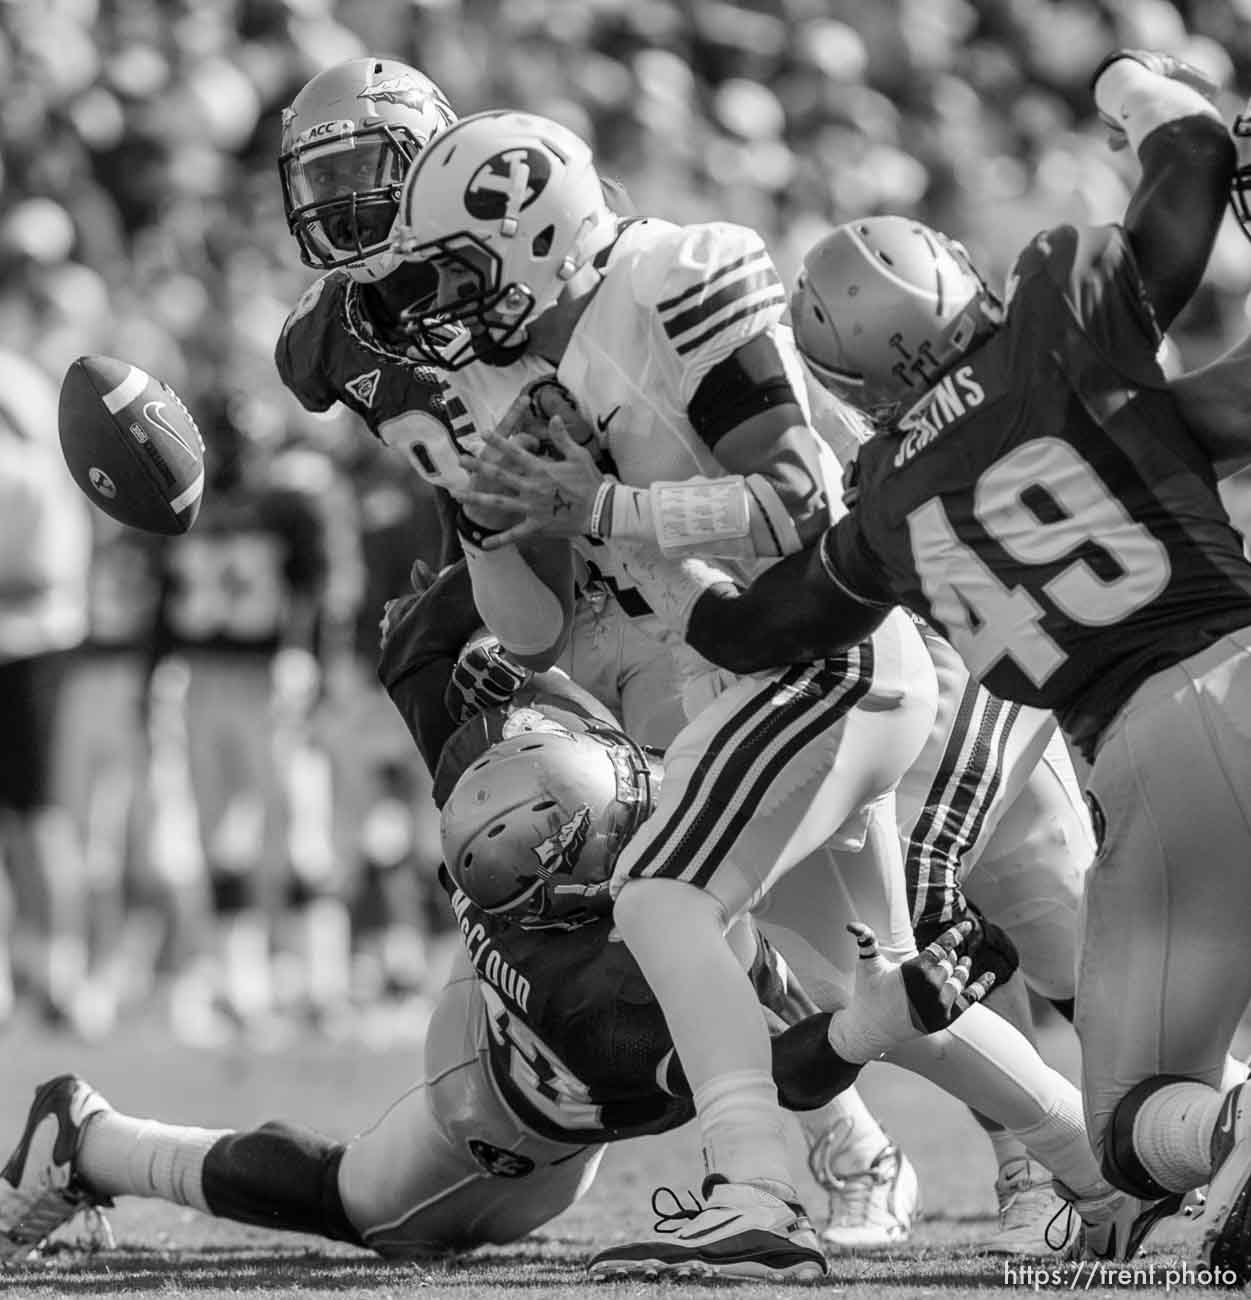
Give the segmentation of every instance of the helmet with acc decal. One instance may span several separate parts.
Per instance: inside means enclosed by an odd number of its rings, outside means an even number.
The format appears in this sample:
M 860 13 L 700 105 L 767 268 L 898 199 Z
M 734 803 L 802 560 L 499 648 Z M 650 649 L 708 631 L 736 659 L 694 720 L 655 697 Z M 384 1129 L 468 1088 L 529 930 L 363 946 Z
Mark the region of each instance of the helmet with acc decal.
M 616 217 L 608 203 L 588 145 L 564 126 L 536 115 L 509 111 L 481 113 L 461 120 L 424 152 L 405 182 L 393 246 L 407 262 L 433 263 L 440 272 L 440 288 L 429 300 L 414 302 L 404 315 L 419 352 L 433 364 L 456 370 L 478 359 L 503 359 L 499 354 L 524 346 L 527 325 L 555 304 L 567 284 L 616 233 Z M 446 332 L 448 325 L 468 327 L 449 345 Z
M 306 264 L 322 269 L 344 266 L 358 280 L 376 280 L 390 273 L 399 263 L 388 247 L 402 186 L 408 168 L 432 137 L 457 119 L 439 87 L 417 70 L 396 60 L 373 56 L 348 60 L 313 76 L 284 111 L 279 167 L 286 218 Z
M 575 733 L 552 720 L 495 744 L 463 772 L 443 806 L 441 828 L 444 859 L 454 881 L 475 904 L 491 913 L 508 914 L 525 925 L 571 927 L 607 913 L 610 907 L 608 881 L 619 853 L 652 807 L 652 770 L 644 754 L 620 732 L 603 727 Z
M 791 296 L 791 317 L 797 346 L 811 372 L 825 388 L 879 419 L 888 419 L 915 401 L 1001 322 L 1002 308 L 960 245 L 919 222 L 898 216 L 879 216 L 842 224 L 808 251 Z

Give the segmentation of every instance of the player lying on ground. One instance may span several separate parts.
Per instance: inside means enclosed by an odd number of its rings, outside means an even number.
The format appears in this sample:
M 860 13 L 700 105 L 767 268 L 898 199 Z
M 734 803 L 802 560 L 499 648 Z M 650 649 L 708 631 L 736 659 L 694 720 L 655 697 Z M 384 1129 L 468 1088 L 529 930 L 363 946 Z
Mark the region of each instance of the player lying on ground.
M 1211 1264 L 1251 1277 L 1251 1092 L 1221 1088 L 1231 1034 L 1251 995 L 1251 970 L 1243 956 L 1251 883 L 1246 867 L 1251 795 L 1251 565 L 1214 489 L 1220 442 L 1241 431 L 1186 423 L 1156 359 L 1159 340 L 1200 282 L 1226 202 L 1236 154 L 1224 126 L 1188 71 L 1165 57 L 1124 51 L 1103 64 L 1093 87 L 1100 114 L 1129 139 L 1143 170 L 1122 225 L 1046 230 L 1020 254 L 1001 305 L 957 246 L 914 222 L 871 219 L 842 226 L 809 254 L 792 303 L 797 335 L 814 374 L 876 413 L 882 430 L 859 454 L 849 513 L 813 550 L 780 563 L 739 596 L 723 584 L 694 602 L 686 634 L 702 652 L 738 671 L 752 671 L 856 641 L 898 600 L 939 627 L 996 695 L 1056 711 L 1069 738 L 1093 764 L 1088 791 L 1101 846 L 1087 891 L 1077 1009 L 1087 1117 L 1108 1178 L 1149 1205 L 1143 1220 L 1210 1178 L 1201 1246 Z
M 563 1211 L 590 1185 L 606 1142 L 672 1129 L 692 1117 L 689 1091 L 658 1006 L 624 945 L 608 942 L 607 881 L 616 854 L 645 810 L 652 773 L 646 758 L 591 701 L 534 690 L 457 728 L 442 700 L 455 669 L 457 649 L 477 622 L 463 568 L 454 569 L 399 615 L 381 668 L 395 699 L 437 761 L 436 790 L 444 796 L 448 858 L 481 899 L 502 887 L 488 912 L 442 873 L 466 946 L 436 1007 L 427 1036 L 424 1078 L 365 1133 L 344 1144 L 283 1120 L 244 1133 L 173 1125 L 116 1112 L 83 1080 L 63 1075 L 39 1088 L 21 1139 L 0 1175 L 0 1260 L 19 1260 L 77 1211 L 124 1194 L 157 1197 L 236 1221 L 323 1235 L 403 1259 L 516 1239 Z M 853 1039 L 882 1046 L 945 1027 L 995 983 L 993 971 L 970 980 L 970 959 L 959 950 L 972 925 L 966 921 L 901 966 L 881 957 L 868 927 L 858 927 L 857 995 L 842 1016 Z M 820 1013 L 773 1039 L 779 1094 L 792 1107 L 819 1106 L 858 1073 L 858 1060 L 832 1071 L 811 1045 L 827 1039 L 831 1015 Z M 769 1002 L 783 995 L 785 973 L 766 943 L 744 955 L 754 984 Z M 503 808 L 522 811 L 498 834 Z

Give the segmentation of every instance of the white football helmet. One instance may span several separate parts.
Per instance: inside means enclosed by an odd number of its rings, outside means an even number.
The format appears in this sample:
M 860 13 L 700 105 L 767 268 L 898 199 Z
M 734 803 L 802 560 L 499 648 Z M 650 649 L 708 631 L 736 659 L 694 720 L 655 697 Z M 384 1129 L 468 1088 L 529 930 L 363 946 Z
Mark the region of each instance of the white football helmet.
M 621 733 L 603 727 L 576 733 L 536 714 L 540 727 L 495 743 L 462 774 L 443 806 L 441 824 L 443 856 L 453 880 L 472 901 L 489 913 L 507 914 L 527 926 L 573 926 L 607 913 L 612 907 L 607 885 L 616 859 L 638 825 L 651 811 L 653 774 L 645 755 Z
M 323 270 L 344 265 L 355 279 L 373 281 L 390 273 L 400 262 L 388 247 L 403 181 L 411 163 L 434 135 L 457 119 L 439 87 L 411 66 L 395 60 L 371 56 L 343 61 L 312 78 L 283 112 L 279 169 L 287 223 L 305 263 Z
M 498 110 L 467 117 L 440 135 L 422 154 L 405 181 L 392 247 L 410 262 L 433 263 L 439 274 L 439 288 L 429 299 L 411 304 L 402 317 L 424 359 L 445 369 L 458 369 L 475 360 L 508 361 L 525 345 L 527 324 L 554 305 L 569 281 L 615 236 L 616 218 L 608 204 L 588 145 L 566 127 L 537 115 Z M 449 339 L 448 326 L 465 326 Z
M 841 224 L 808 251 L 791 296 L 790 307 L 796 345 L 812 373 L 825 388 L 879 419 L 887 419 L 919 398 L 966 353 L 986 338 L 1002 319 L 1001 307 L 961 245 L 917 221 L 897 216 L 877 216 Z

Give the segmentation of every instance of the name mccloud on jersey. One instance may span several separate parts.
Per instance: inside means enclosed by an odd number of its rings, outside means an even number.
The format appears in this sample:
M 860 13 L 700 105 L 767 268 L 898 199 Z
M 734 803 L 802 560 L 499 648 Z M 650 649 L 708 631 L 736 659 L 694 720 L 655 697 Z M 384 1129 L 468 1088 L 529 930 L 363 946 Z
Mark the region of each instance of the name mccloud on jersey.
M 472 905 L 468 897 L 458 888 L 452 897 L 452 906 L 457 918 L 471 962 L 487 981 L 512 1000 L 523 1013 L 528 1012 L 528 1002 L 532 987 L 529 979 L 519 973 L 495 948 L 481 923 L 474 924 L 466 914 Z
M 954 422 L 985 401 L 985 391 L 974 375 L 973 366 L 962 366 L 944 378 L 899 420 L 898 429 L 905 435 L 893 463 L 895 468 L 902 467 Z

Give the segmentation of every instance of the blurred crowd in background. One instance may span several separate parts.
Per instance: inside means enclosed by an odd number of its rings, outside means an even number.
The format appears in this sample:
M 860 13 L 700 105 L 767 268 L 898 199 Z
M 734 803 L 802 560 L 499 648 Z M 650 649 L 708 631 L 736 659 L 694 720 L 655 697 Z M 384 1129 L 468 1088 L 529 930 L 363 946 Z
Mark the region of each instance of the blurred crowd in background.
M 1090 106 L 1088 79 L 1103 53 L 1125 46 L 1167 50 L 1198 65 L 1224 88 L 1222 107 L 1232 122 L 1251 83 L 1251 0 L 388 0 L 0 0 L 0 346 L 44 373 L 50 403 L 67 364 L 86 352 L 124 357 L 171 383 L 197 415 L 210 450 L 231 472 L 208 491 L 232 492 L 239 477 L 305 503 L 319 557 L 291 598 L 316 600 L 318 632 L 293 655 L 254 628 L 229 652 L 230 627 L 212 623 L 204 663 L 153 637 L 170 571 L 200 564 L 193 545 L 143 541 L 92 518 L 90 623 L 65 635 L 58 816 L 36 850 L 57 863 L 46 897 L 9 899 L 0 915 L 33 909 L 57 942 L 24 942 L 41 928 L 16 926 L 11 979 L 0 961 L 0 1024 L 22 996 L 45 1017 L 86 1034 L 103 1032 L 160 986 L 179 1032 L 207 1043 L 278 1014 L 323 1028 L 364 1023 L 353 1007 L 428 994 L 430 939 L 446 925 L 431 882 L 438 841 L 420 770 L 371 675 L 377 624 L 386 598 L 403 590 L 411 558 L 435 555 L 437 525 L 419 482 L 344 413 L 310 417 L 280 385 L 271 357 L 281 323 L 311 278 L 285 228 L 276 168 L 281 110 L 315 71 L 367 51 L 402 58 L 438 81 L 459 113 L 510 104 L 555 117 L 591 140 L 605 172 L 624 181 L 639 211 L 682 222 L 725 218 L 761 229 L 785 278 L 830 223 L 875 212 L 910 212 L 955 235 L 999 275 L 1030 234 L 1057 221 L 1119 218 L 1134 180 L 1133 160 L 1112 152 Z M 1176 328 L 1175 363 L 1197 365 L 1246 331 L 1251 252 L 1231 218 L 1219 239 L 1206 283 Z M 257 809 L 270 797 L 283 807 L 261 900 L 271 925 L 230 935 L 212 958 L 236 976 L 206 975 L 207 860 L 243 862 L 261 837 Z M 223 739 L 212 757 L 240 789 L 221 793 L 190 752 L 212 728 L 195 717 L 197 683 L 224 678 L 199 706 L 215 724 L 233 706 L 278 760 L 273 791 Z M 210 575 L 236 610 L 254 558 Z M 71 553 L 70 531 L 52 529 L 47 544 Z M 260 684 L 251 696 L 236 685 L 250 672 Z M 0 579 L 0 661 L 7 590 Z

